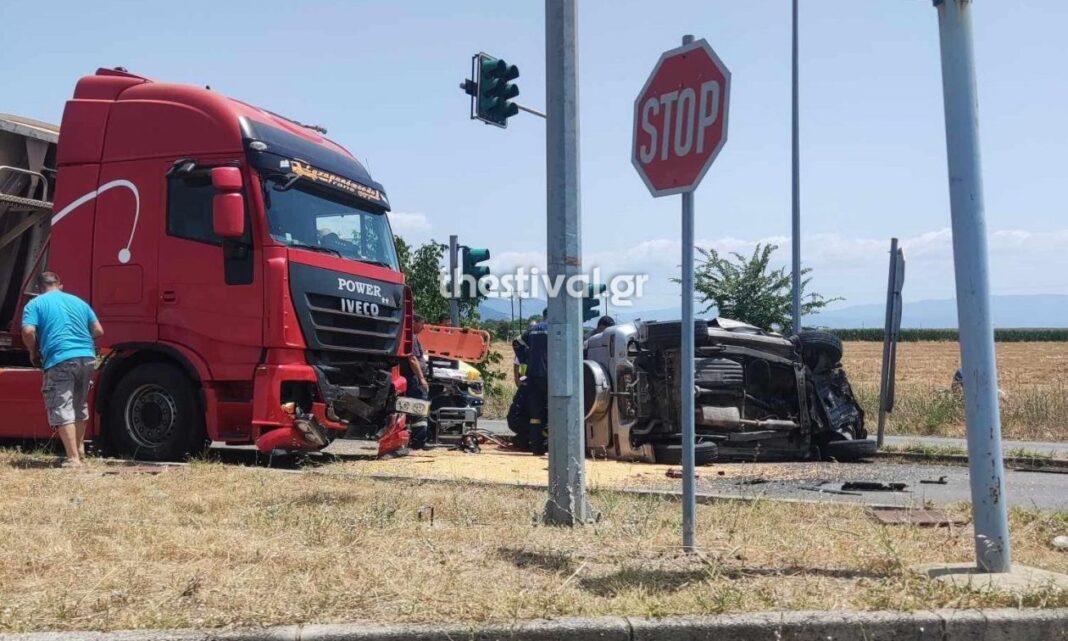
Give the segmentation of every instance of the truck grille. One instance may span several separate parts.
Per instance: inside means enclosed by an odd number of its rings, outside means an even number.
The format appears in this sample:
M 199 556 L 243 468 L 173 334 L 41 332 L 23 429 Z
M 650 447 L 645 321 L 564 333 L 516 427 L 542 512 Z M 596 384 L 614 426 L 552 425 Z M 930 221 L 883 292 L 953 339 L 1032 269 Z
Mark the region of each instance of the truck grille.
M 402 285 L 290 262 L 290 284 L 293 302 L 308 348 L 314 351 L 368 355 L 392 356 L 402 352 L 399 342 L 402 338 L 406 309 L 406 288 Z
M 323 349 L 336 349 L 375 353 L 396 353 L 401 321 L 401 308 L 386 308 L 379 306 L 380 316 L 364 316 L 342 311 L 343 298 L 313 293 L 305 293 L 307 306 L 317 342 Z

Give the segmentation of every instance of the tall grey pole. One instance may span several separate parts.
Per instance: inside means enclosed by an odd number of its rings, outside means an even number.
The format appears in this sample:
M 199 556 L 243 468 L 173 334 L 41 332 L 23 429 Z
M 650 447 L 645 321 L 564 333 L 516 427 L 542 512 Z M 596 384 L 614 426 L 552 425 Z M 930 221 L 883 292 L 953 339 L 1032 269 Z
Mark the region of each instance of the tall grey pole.
M 460 289 L 460 276 L 457 265 L 458 261 L 458 239 L 457 235 L 450 235 L 449 240 L 449 270 L 451 289 L 449 302 L 451 323 L 455 327 L 460 326 L 459 315 L 458 296 Z
M 792 323 L 794 333 L 801 331 L 801 242 L 799 156 L 799 75 L 798 52 L 798 0 L 793 0 L 792 7 L 792 282 Z
M 966 426 L 977 566 L 980 571 L 1001 573 L 1011 571 L 1011 554 L 1007 518 L 994 339 L 990 311 L 987 240 L 981 178 L 976 89 L 970 16 L 971 0 L 935 0 L 939 23 L 955 277 L 963 375 Z
M 554 282 L 575 277 L 581 274 L 578 75 L 577 62 L 577 0 L 545 0 L 546 49 L 547 239 L 548 276 Z M 566 286 L 548 300 L 549 318 L 549 409 L 548 420 L 549 494 L 544 517 L 549 524 L 572 525 L 589 521 L 592 515 L 586 498 L 585 454 L 581 373 L 582 349 L 581 336 L 581 298 L 568 295 Z
M 695 552 L 695 518 L 696 510 L 695 487 L 695 430 L 694 371 L 694 197 L 693 190 L 682 193 L 682 238 L 681 297 L 682 316 L 681 329 L 681 403 L 680 412 L 682 428 L 683 500 L 683 548 L 686 553 Z M 683 35 L 682 45 L 692 44 L 693 35 Z

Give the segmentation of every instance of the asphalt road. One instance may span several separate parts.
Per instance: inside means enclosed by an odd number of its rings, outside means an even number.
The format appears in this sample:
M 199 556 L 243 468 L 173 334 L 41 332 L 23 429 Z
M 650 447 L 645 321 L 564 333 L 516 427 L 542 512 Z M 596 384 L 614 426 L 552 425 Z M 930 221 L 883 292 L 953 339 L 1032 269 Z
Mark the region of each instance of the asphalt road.
M 928 503 L 942 505 L 971 501 L 967 466 L 879 460 L 871 462 L 845 463 L 803 462 L 779 464 L 775 477 L 719 478 L 714 469 L 726 465 L 747 465 L 743 463 L 727 463 L 699 469 L 698 492 L 706 494 L 847 502 L 872 503 L 904 506 Z M 1006 495 L 1010 506 L 1048 510 L 1068 511 L 1068 473 L 1005 470 Z M 905 491 L 865 491 L 841 494 L 843 482 L 864 481 L 883 483 L 905 483 Z M 479 420 L 479 427 L 495 433 L 510 433 L 503 420 Z M 680 481 L 664 478 L 643 489 L 678 489 Z M 1066 446 L 1058 443 L 1036 443 L 1035 451 L 1057 451 Z M 938 439 L 938 445 L 965 445 L 962 439 Z M 923 483 L 923 481 L 943 481 L 945 483 Z M 1006 448 L 1017 447 L 1007 442 Z

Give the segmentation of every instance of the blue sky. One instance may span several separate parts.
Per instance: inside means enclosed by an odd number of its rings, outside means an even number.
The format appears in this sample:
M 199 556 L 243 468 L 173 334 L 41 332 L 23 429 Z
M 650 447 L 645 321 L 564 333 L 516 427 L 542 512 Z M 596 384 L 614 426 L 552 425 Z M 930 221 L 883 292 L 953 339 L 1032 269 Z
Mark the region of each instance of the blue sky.
M 162 80 L 200 84 L 305 122 L 324 124 L 333 138 L 364 159 L 391 196 L 396 231 L 415 242 L 459 233 L 462 243 L 492 248 L 495 269 L 544 264 L 544 122 L 521 113 L 505 131 L 468 120 L 468 101 L 457 85 L 468 73 L 471 55 L 481 49 L 520 66 L 520 102 L 544 106 L 544 8 L 541 2 L 263 2 L 52 2 L 46 13 L 28 3 L 5 3 L 0 11 L 6 55 L 0 58 L 0 111 L 57 122 L 77 78 L 101 66 L 120 66 Z M 678 293 L 667 279 L 678 271 L 679 198 L 652 199 L 629 163 L 633 100 L 661 51 L 677 46 L 684 32 L 706 38 L 733 73 L 729 140 L 696 194 L 696 233 L 700 245 L 748 251 L 757 240 L 780 242 L 779 259 L 788 261 L 790 213 L 789 0 L 582 0 L 580 8 L 580 90 L 584 261 L 611 271 L 647 272 L 653 277 L 640 309 L 675 306 Z M 902 237 L 909 265 L 905 299 L 944 298 L 953 294 L 937 18 L 929 0 L 807 1 L 801 7 L 801 134 L 804 261 L 815 270 L 815 289 L 853 304 L 882 300 L 888 238 Z M 1060 158 L 1068 144 L 1068 83 L 1063 82 L 1068 4 L 1057 0 L 1000 0 L 975 3 L 974 20 L 984 175 L 994 294 L 1068 293 L 1067 173 Z

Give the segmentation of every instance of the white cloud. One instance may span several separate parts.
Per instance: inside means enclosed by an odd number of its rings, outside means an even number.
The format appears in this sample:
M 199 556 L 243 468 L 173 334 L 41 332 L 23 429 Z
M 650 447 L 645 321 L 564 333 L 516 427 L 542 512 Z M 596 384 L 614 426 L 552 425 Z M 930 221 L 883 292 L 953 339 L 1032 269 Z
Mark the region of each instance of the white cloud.
M 843 296 L 847 305 L 882 301 L 884 297 L 889 239 L 849 236 L 837 233 L 806 234 L 802 239 L 803 266 L 813 268 L 813 289 L 827 296 Z M 988 237 L 991 271 L 991 289 L 993 294 L 1068 293 L 1068 230 L 1040 232 L 1015 229 L 993 231 Z M 676 304 L 679 288 L 669 280 L 677 276 L 681 257 L 681 242 L 677 239 L 653 238 L 629 247 L 608 251 L 586 253 L 583 258 L 584 271 L 599 266 L 603 279 L 615 274 L 648 274 L 650 278 L 645 299 L 636 303 L 639 308 L 655 308 Z M 907 268 L 905 299 L 949 298 L 954 295 L 952 236 L 948 227 L 901 238 L 899 244 L 906 256 Z M 756 243 L 774 243 L 780 247 L 775 256 L 776 267 L 787 266 L 790 260 L 790 242 L 787 236 L 747 239 L 732 237 L 698 239 L 697 246 L 725 252 L 751 253 Z M 545 256 L 542 251 L 497 251 L 489 263 L 495 274 L 512 273 L 517 267 L 545 269 Z
M 425 214 L 419 213 L 397 212 L 395 211 L 388 214 L 391 226 L 394 233 L 401 236 L 412 235 L 421 236 L 432 228 L 431 223 Z
M 487 263 L 492 273 L 499 274 L 514 273 L 517 269 L 521 268 L 528 272 L 534 267 L 544 272 L 547 264 L 545 253 L 534 251 L 507 251 L 499 252 L 495 251 L 491 251 L 491 257 Z

